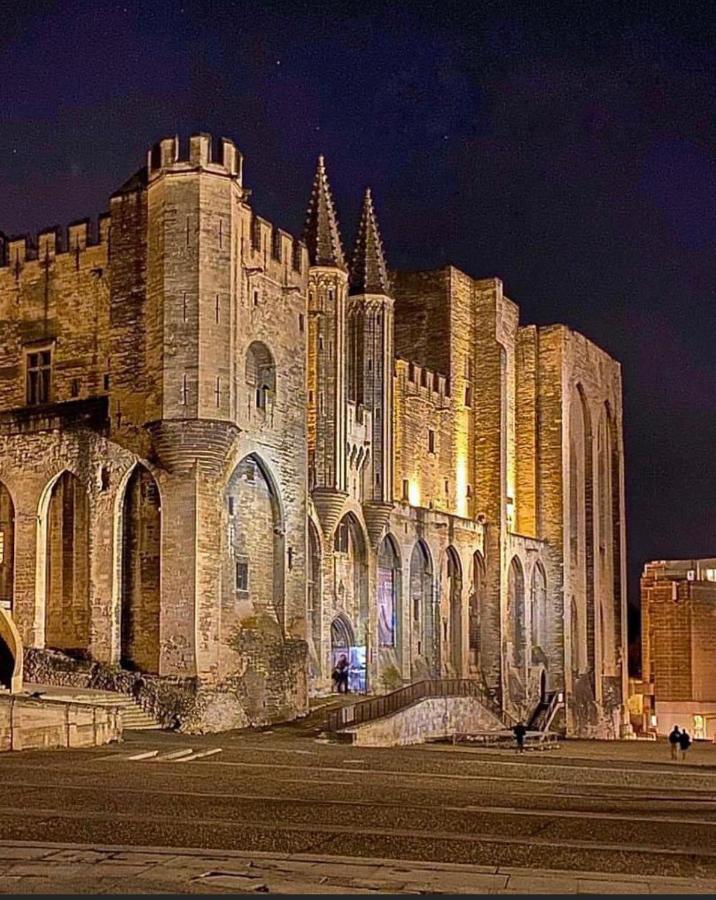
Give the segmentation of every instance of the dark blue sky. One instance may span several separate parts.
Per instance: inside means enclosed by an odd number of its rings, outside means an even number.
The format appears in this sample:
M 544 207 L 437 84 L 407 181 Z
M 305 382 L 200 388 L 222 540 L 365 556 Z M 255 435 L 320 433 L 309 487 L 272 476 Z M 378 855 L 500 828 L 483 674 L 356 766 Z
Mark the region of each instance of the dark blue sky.
M 142 163 L 147 146 L 162 135 L 203 130 L 234 138 L 246 156 L 245 178 L 260 212 L 290 230 L 300 230 L 317 152 L 325 152 L 344 233 L 352 238 L 364 184 L 372 185 L 391 265 L 424 268 L 451 262 L 476 276 L 500 275 L 526 322 L 565 322 L 595 340 L 624 364 L 631 600 L 645 559 L 716 554 L 716 42 L 710 3 L 531 4 L 311 3 L 130 2 L 0 4 L 0 230 L 16 234 L 104 210 L 109 193 Z

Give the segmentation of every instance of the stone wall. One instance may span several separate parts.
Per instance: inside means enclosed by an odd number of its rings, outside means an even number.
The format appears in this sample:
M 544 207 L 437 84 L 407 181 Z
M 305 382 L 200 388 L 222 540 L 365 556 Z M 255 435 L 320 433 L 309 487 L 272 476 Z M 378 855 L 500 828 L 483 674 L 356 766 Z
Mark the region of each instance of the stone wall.
M 497 732 L 504 729 L 504 724 L 475 698 L 467 697 L 445 697 L 441 698 L 427 698 L 388 716 L 343 730 L 353 735 L 353 743 L 360 746 L 385 747 L 422 743 L 441 738 L 451 737 L 457 733 Z
M 112 706 L 48 700 L 35 700 L 22 696 L 0 696 L 0 751 L 17 750 L 92 747 L 122 740 L 122 719 L 120 709 Z

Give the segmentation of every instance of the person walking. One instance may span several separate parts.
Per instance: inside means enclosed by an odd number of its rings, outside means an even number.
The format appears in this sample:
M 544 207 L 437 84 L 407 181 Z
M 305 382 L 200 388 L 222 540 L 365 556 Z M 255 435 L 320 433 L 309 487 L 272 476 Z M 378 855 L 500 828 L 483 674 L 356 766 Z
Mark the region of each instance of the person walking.
M 524 744 L 525 736 L 527 732 L 527 728 L 523 722 L 519 721 L 512 729 L 516 740 L 517 749 L 520 753 L 524 752 Z
M 668 738 L 671 748 L 671 760 L 678 760 L 678 751 L 681 732 L 678 726 L 676 724 L 670 733 L 669 732 Z
M 692 741 L 690 736 L 685 729 L 680 733 L 679 741 L 679 745 L 681 750 L 681 759 L 685 760 L 687 752 L 691 745 Z
M 349 692 L 348 684 L 349 668 L 348 658 L 342 654 L 337 663 L 335 671 L 336 675 L 337 691 L 339 693 L 345 693 Z

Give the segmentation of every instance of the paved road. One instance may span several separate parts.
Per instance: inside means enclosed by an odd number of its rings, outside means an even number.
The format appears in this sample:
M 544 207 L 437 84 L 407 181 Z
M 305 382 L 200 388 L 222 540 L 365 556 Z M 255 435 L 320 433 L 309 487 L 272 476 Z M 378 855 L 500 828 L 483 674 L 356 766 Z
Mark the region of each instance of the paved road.
M 123 744 L 95 750 L 28 752 L 0 755 L 0 841 L 185 848 L 402 860 L 487 866 L 493 872 L 505 867 L 716 880 L 716 746 L 697 746 L 686 763 L 671 763 L 665 744 L 570 742 L 557 751 L 525 753 L 444 746 L 381 750 L 322 743 L 288 728 L 270 733 L 221 735 L 196 738 L 162 733 L 130 733 Z M 193 749 L 190 761 L 164 760 L 172 752 Z M 129 759 L 153 749 L 159 752 L 156 758 Z M 223 752 L 201 757 L 197 754 L 220 747 Z

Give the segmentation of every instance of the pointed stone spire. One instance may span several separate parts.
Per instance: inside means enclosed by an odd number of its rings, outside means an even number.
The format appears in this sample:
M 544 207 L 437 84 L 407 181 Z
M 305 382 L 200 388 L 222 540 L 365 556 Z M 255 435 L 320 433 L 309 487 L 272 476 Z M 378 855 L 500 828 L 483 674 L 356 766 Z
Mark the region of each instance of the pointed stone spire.
M 325 167 L 324 156 L 319 157 L 302 238 L 306 242 L 311 266 L 338 267 L 336 268 L 347 269 L 331 193 Z
M 372 199 L 370 188 L 366 188 L 358 233 L 351 261 L 350 294 L 374 294 L 391 295 L 391 285 L 388 275 L 385 257 Z

